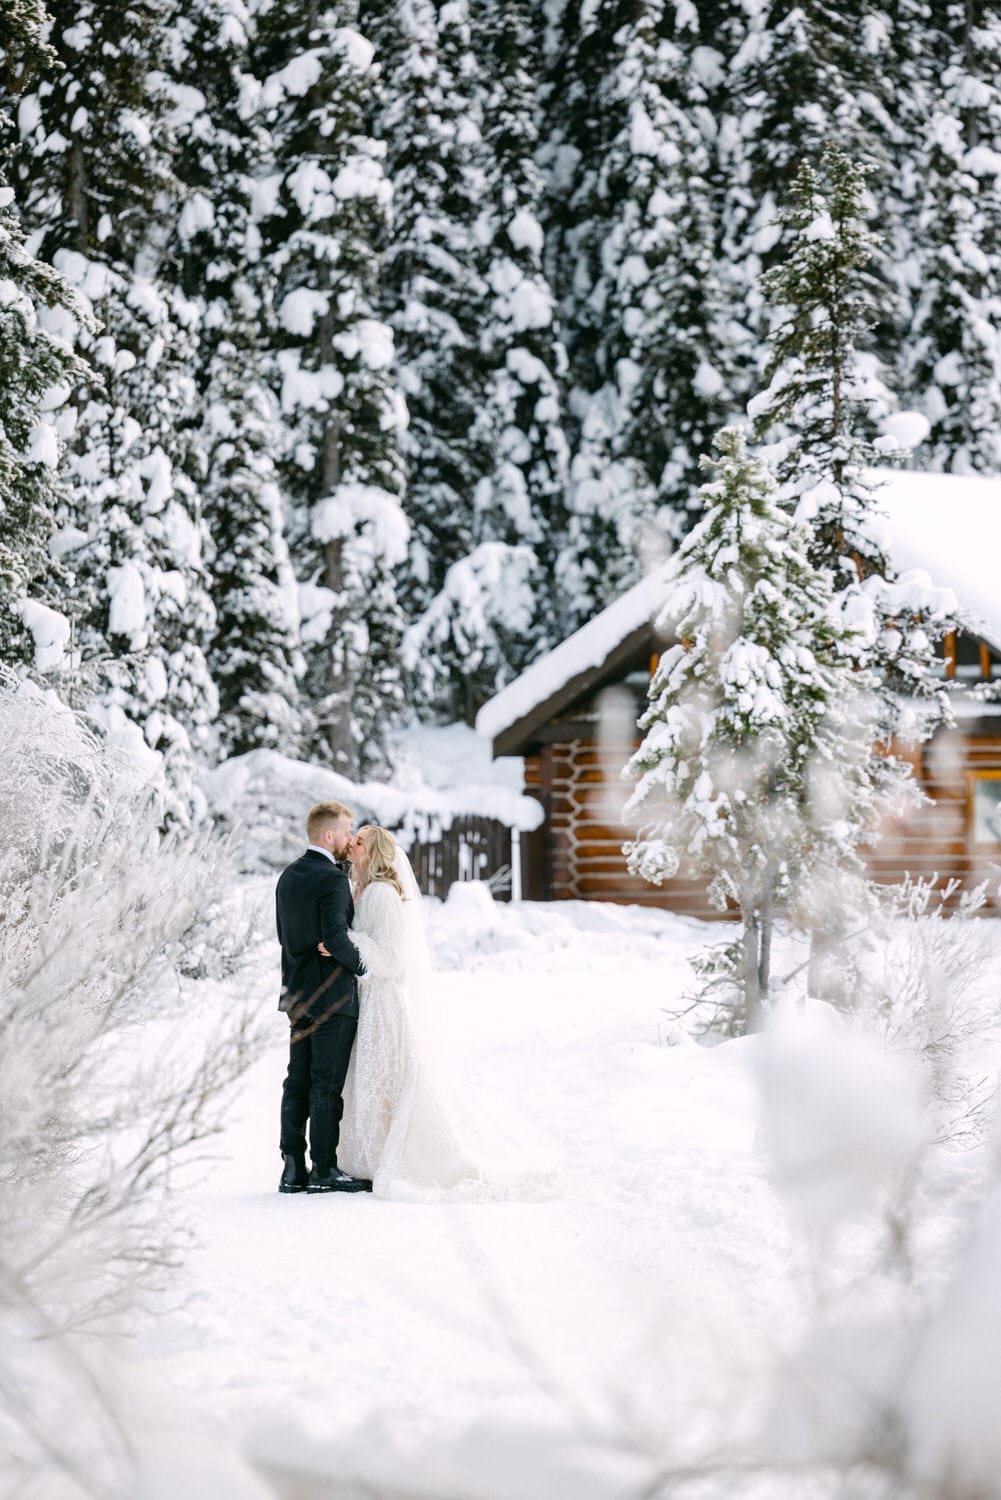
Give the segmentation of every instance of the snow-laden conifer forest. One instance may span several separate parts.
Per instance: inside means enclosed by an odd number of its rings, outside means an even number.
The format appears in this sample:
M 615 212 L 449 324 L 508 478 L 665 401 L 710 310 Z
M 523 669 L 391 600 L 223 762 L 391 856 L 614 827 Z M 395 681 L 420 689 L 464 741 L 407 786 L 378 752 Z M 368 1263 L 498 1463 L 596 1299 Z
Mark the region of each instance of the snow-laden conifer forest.
M 987 485 L 1001 472 L 1001 5 L 915 0 L 880 7 L 750 0 L 0 0 L 0 1500 L 1001 1500 L 1001 1179 L 1000 836 L 983 841 L 977 890 L 914 876 L 880 888 L 866 861 L 873 842 L 921 805 L 916 749 L 963 710 L 939 652 L 994 608 L 989 571 L 957 596 L 980 533 L 949 546 L 952 586 L 899 560 L 880 521 L 880 474 Z M 533 834 L 546 799 L 525 796 L 521 760 L 492 762 L 488 741 L 553 693 L 559 646 L 574 678 L 656 616 L 665 642 L 640 672 L 646 706 L 629 713 L 613 821 L 632 820 L 621 862 L 656 891 L 684 865 L 728 924 L 600 900 L 498 901 L 470 864 L 425 907 L 446 1087 L 536 1171 L 534 1192 L 413 1203 L 375 1194 L 279 1196 L 278 1107 L 288 1043 L 273 930 L 274 873 L 302 850 L 306 808 L 330 798 L 418 843 L 462 816 Z M 1001 635 L 980 640 L 976 714 L 998 716 Z M 947 731 L 933 763 L 974 802 L 976 787 Z
M 834 141 L 869 170 L 863 214 L 878 245 L 868 273 L 874 317 L 860 329 L 870 437 L 900 409 L 928 419 L 915 462 L 930 469 L 993 472 L 1001 423 L 998 335 L 998 18 L 992 7 L 696 4 L 354 3 L 337 7 L 238 0 L 9 2 L 0 30 L 3 206 L 3 661 L 41 673 L 61 696 L 164 759 L 177 817 L 191 815 L 193 767 L 260 745 L 364 775 L 385 770 L 393 727 L 407 714 L 470 721 L 484 699 L 620 592 L 687 530 L 700 508 L 698 458 L 762 387 L 771 314 L 762 280 L 797 230 L 782 214 L 796 170 Z

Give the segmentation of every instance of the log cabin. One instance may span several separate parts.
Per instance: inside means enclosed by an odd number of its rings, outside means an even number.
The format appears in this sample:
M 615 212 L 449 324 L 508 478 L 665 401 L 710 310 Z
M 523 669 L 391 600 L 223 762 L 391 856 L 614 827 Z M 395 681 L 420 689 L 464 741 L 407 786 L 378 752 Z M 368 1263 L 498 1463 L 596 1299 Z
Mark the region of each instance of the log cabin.
M 480 711 L 476 728 L 491 741 L 494 756 L 523 756 L 525 790 L 541 802 L 545 819 L 535 832 L 521 838 L 521 893 L 527 900 L 578 899 L 652 905 L 705 918 L 718 918 L 700 881 L 682 873 L 657 888 L 629 874 L 621 845 L 636 832 L 624 823 L 621 813 L 629 790 L 620 773 L 640 738 L 636 720 L 645 707 L 650 676 L 667 641 L 655 626 L 671 585 L 670 558 L 496 695 Z M 940 729 L 921 743 L 893 747 L 910 761 L 928 801 L 908 818 L 886 826 L 866 857 L 875 880 L 898 883 L 908 876 L 933 878 L 940 887 L 955 881 L 955 894 L 987 880 L 990 909 L 997 912 L 1001 851 L 1001 479 L 891 471 L 880 473 L 881 540 L 896 572 L 952 592 L 962 628 L 946 636 L 939 649 L 937 670 L 953 684 L 954 727 Z

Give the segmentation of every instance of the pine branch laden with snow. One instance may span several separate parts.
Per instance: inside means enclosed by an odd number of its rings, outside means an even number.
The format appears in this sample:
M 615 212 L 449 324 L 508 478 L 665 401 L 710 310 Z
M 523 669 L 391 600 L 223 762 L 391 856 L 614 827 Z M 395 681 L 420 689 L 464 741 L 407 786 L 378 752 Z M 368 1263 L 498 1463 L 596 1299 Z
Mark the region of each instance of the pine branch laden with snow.
M 762 288 L 774 311 L 766 388 L 748 404 L 756 435 L 774 440 L 781 498 L 811 530 L 811 559 L 833 572 L 846 622 L 857 630 L 859 662 L 879 673 L 884 737 L 890 739 L 902 724 L 899 695 L 928 697 L 946 717 L 943 685 L 932 670 L 935 643 L 953 624 L 946 594 L 921 580 L 898 580 L 882 546 L 878 495 L 866 473 L 875 458 L 891 458 L 900 446 L 894 436 L 875 436 L 885 425 L 891 401 L 876 356 L 867 350 L 878 315 L 880 284 L 872 265 L 880 243 L 868 227 L 867 170 L 832 143 L 824 151 L 822 175 L 804 162 L 792 187 L 790 205 L 777 216 L 787 246 L 781 262 L 762 277 Z
M 774 310 L 775 323 L 769 339 L 768 386 L 749 405 L 757 436 L 787 441 L 776 467 L 784 500 L 800 507 L 801 518 L 810 522 L 817 534 L 814 555 L 835 570 L 854 553 L 864 574 L 886 572 L 887 560 L 875 547 L 867 522 L 874 504 L 863 474 L 874 458 L 873 437 L 890 399 L 879 377 L 879 365 L 861 352 L 875 321 L 878 283 L 870 267 L 880 242 L 866 225 L 867 170 L 830 144 L 824 152 L 822 176 L 805 161 L 791 187 L 789 206 L 778 213 L 777 223 L 785 235 L 786 249 L 780 263 L 761 277 L 762 290 Z
M 407 465 L 407 510 L 412 526 L 411 546 L 400 586 L 409 618 L 418 618 L 440 591 L 449 568 L 474 548 L 476 486 L 492 472 L 493 458 L 481 427 L 489 369 L 480 351 L 481 335 L 494 340 L 497 330 L 489 309 L 504 287 L 493 293 L 484 276 L 491 246 L 480 241 L 480 217 L 492 210 L 482 140 L 483 78 L 471 40 L 469 7 L 463 3 L 438 7 L 429 0 L 384 0 L 370 7 L 369 28 L 382 67 L 374 99 L 376 132 L 386 144 L 386 174 L 392 185 L 392 224 L 385 248 L 381 302 L 393 330 L 395 362 L 410 417 L 402 442 Z
M 877 765 L 873 752 L 872 679 L 853 668 L 854 635 L 838 620 L 829 576 L 809 560 L 809 535 L 780 509 L 774 479 L 762 461 L 749 455 L 741 431 L 724 428 L 706 465 L 714 476 L 702 489 L 706 516 L 679 549 L 675 585 L 658 623 L 678 639 L 664 654 L 649 687 L 649 706 L 639 723 L 645 738 L 624 772 L 636 785 L 625 810 L 642 832 L 626 849 L 630 870 L 659 885 L 682 868 L 708 879 L 715 904 L 739 908 L 744 930 L 743 982 L 749 1020 L 768 992 L 770 926 L 781 914 L 802 931 L 825 931 L 868 905 L 869 896 L 856 848 L 872 834 L 887 796 L 904 790 L 906 771 L 892 762 Z
M 158 808 L 140 772 L 103 749 L 52 693 L 0 684 L 0 813 L 4 828 L 0 879 L 0 1303 L 17 1314 L 19 1338 L 4 1339 L 0 1362 L 0 1393 L 17 1386 L 19 1350 L 24 1339 L 47 1339 L 65 1352 L 60 1340 L 88 1328 L 102 1328 L 173 1273 L 184 1233 L 168 1211 L 168 1190 L 178 1165 L 198 1159 L 220 1119 L 229 1088 L 255 1054 L 256 1030 L 248 1011 L 208 1003 L 200 1016 L 177 1006 L 177 966 L 184 958 L 193 924 L 216 904 L 224 867 L 219 843 L 160 837 Z M 21 1411 L 0 1400 L 5 1423 L 13 1416 L 29 1451 L 35 1419 L 46 1429 L 46 1387 L 21 1386 Z M 96 1383 L 83 1377 L 77 1395 L 87 1410 L 96 1399 Z M 220 920 L 214 941 L 227 942 Z

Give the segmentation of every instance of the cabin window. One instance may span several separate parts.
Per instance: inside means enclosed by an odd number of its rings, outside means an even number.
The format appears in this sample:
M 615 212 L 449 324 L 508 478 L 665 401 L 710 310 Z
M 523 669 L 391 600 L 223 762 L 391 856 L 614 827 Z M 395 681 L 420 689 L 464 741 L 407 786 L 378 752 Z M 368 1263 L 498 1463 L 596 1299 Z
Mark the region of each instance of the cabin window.
M 967 811 L 968 840 L 972 844 L 982 847 L 991 847 L 1001 852 L 1001 770 L 983 770 L 967 772 L 968 805 Z

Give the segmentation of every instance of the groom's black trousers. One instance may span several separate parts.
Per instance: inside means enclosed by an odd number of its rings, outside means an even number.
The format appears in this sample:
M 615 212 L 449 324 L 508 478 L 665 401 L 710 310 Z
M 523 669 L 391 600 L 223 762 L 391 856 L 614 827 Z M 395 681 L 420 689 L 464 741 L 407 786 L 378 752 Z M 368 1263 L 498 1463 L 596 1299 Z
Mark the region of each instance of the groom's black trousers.
M 302 1021 L 291 1032 L 289 1065 L 283 1088 L 281 1112 L 281 1152 L 304 1159 L 306 1150 L 305 1128 L 309 1118 L 310 1152 L 313 1166 L 323 1170 L 335 1166 L 340 1124 L 343 1113 L 343 1090 L 357 1027 L 357 1017 L 337 1013 L 316 1024 Z

